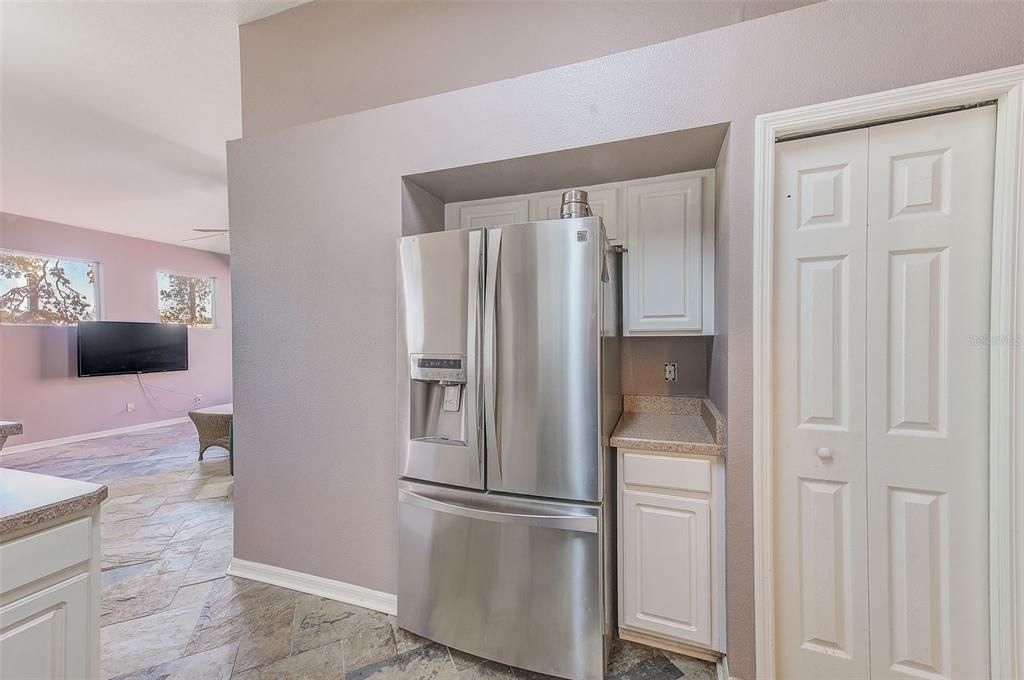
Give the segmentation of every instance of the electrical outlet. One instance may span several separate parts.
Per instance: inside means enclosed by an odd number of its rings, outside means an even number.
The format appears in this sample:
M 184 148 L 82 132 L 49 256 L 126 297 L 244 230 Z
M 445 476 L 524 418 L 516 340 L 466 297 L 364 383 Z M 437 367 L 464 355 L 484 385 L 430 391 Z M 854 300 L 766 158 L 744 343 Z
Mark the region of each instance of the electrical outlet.
M 126 405 L 126 411 L 127 413 L 131 413 L 135 411 L 135 404 L 132 402 L 127 402 Z
M 197 395 L 194 395 L 194 404 L 198 404 L 202 402 L 203 398 L 203 395 L 199 394 L 195 394 Z
M 677 362 L 668 362 L 664 364 L 664 377 L 665 381 L 676 382 L 678 377 L 677 368 Z

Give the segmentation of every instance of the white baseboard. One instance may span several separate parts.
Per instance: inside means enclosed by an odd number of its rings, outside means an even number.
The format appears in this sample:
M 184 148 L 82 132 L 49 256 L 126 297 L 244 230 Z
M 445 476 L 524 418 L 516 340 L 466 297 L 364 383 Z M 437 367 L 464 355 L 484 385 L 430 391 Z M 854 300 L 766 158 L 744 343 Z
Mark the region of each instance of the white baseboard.
M 228 575 L 266 583 L 358 606 L 393 615 L 397 615 L 397 595 L 373 590 L 360 586 L 251 561 L 233 558 L 227 571 Z
M 152 422 L 100 431 L 79 434 L 66 437 L 45 440 L 14 446 L 6 447 L 0 450 L 0 455 L 5 455 L 34 450 L 47 447 L 56 446 L 108 436 L 146 430 L 190 421 L 186 415 L 166 420 Z

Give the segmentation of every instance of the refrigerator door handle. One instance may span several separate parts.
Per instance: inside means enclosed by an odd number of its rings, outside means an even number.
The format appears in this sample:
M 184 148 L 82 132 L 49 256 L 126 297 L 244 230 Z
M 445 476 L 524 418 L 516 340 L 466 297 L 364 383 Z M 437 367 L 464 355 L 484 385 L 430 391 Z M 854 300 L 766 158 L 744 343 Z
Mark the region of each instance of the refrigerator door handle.
M 474 442 L 482 478 L 484 467 L 484 432 L 482 418 L 482 397 L 478 375 L 480 365 L 481 325 L 480 319 L 481 295 L 481 269 L 483 254 L 483 232 L 475 231 L 468 234 L 469 257 L 468 266 L 468 278 L 471 283 L 467 314 L 467 327 L 469 336 L 467 340 L 467 391 L 472 390 L 471 398 L 466 399 L 467 425 L 474 428 L 475 438 Z
M 533 526 L 590 533 L 598 533 L 598 517 L 593 515 L 554 514 L 540 513 L 505 512 L 490 510 L 459 503 L 431 498 L 406 489 L 399 489 L 399 501 L 431 510 L 477 520 Z
M 483 347 L 484 424 L 486 446 L 489 452 L 493 452 L 497 467 L 497 476 L 501 478 L 502 459 L 501 455 L 499 425 L 497 418 L 497 318 L 498 272 L 501 242 L 501 228 L 487 229 L 484 305 Z

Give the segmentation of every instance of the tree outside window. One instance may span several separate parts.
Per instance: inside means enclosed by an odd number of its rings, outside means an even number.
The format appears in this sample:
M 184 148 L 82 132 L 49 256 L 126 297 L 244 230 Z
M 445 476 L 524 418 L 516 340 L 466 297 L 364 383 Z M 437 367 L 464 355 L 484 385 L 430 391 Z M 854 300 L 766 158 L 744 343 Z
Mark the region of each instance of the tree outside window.
M 55 256 L 29 254 L 0 249 L 0 324 L 37 324 L 72 325 L 81 320 L 94 320 L 98 319 L 96 279 L 98 264 Z
M 214 306 L 214 278 L 158 273 L 157 277 L 158 281 L 160 321 L 164 323 L 179 323 L 194 327 L 215 327 Z

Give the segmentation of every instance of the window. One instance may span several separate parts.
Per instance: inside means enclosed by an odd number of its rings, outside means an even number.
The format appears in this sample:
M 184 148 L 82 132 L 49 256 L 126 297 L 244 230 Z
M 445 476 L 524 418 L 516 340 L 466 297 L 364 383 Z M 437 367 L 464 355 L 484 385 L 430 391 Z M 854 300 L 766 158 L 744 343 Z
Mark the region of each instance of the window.
M 179 323 L 194 327 L 212 328 L 215 324 L 214 305 L 214 278 L 162 273 L 157 273 L 158 284 L 160 321 L 164 323 Z
M 0 249 L 0 324 L 39 324 L 72 325 L 81 320 L 98 320 L 97 278 L 98 263 L 53 256 L 24 253 Z

